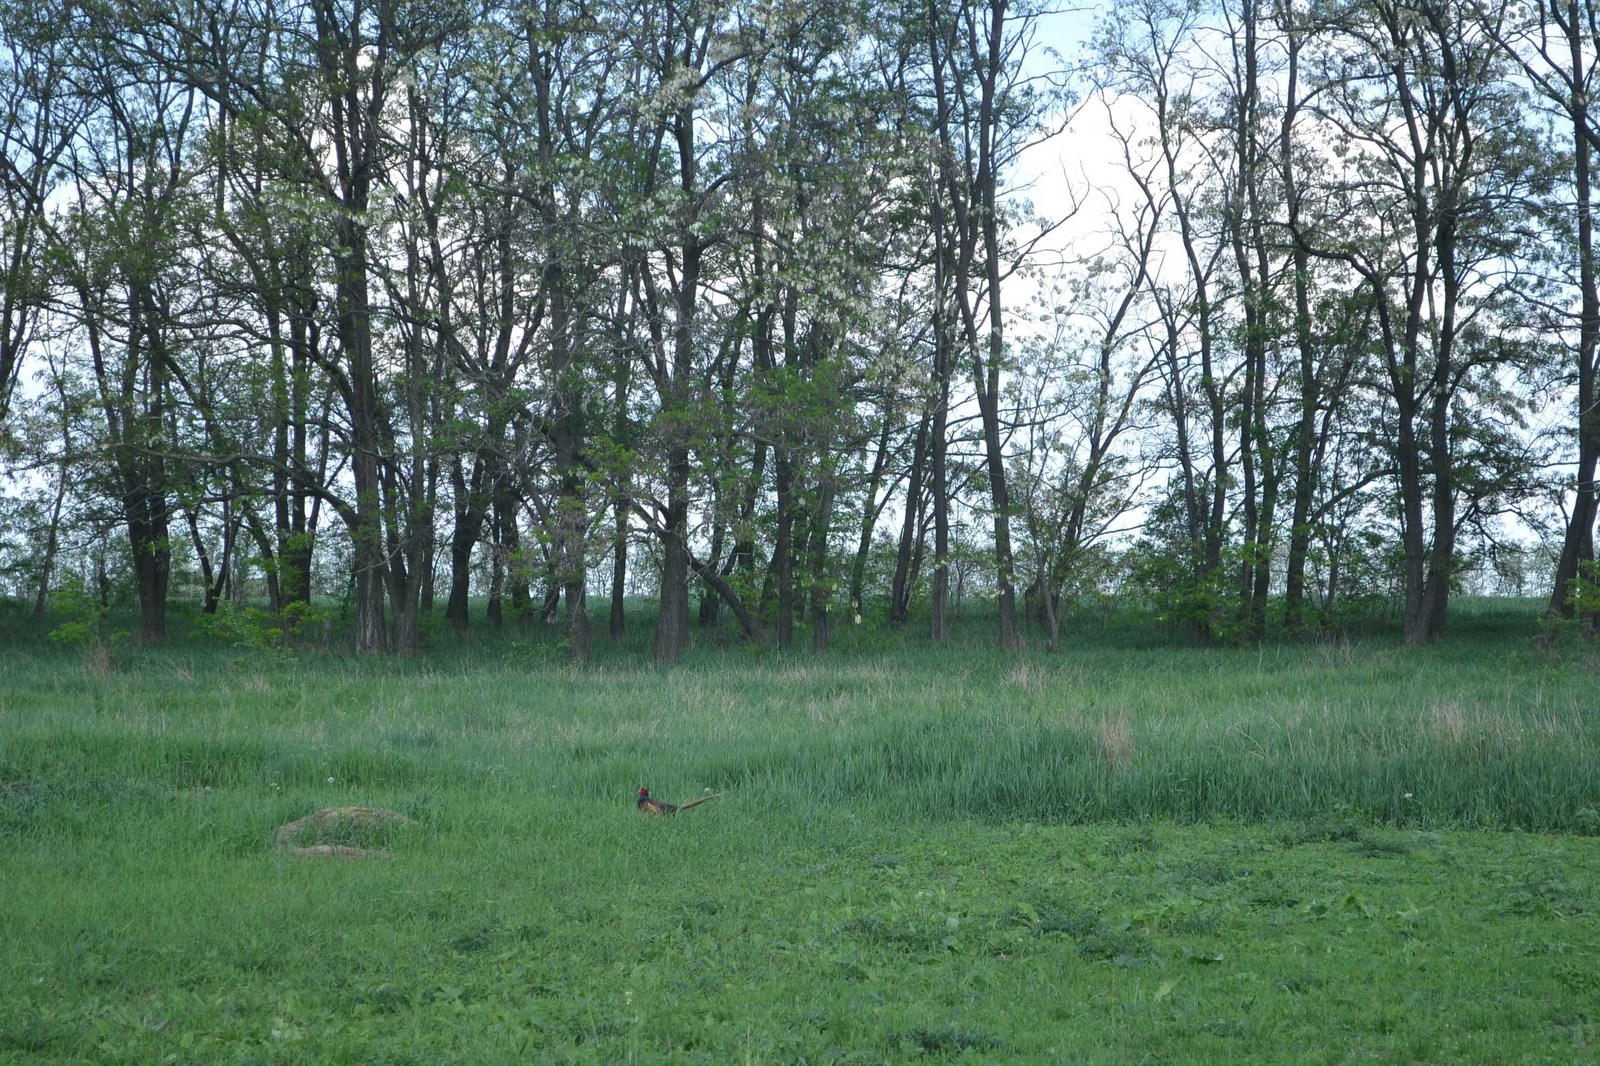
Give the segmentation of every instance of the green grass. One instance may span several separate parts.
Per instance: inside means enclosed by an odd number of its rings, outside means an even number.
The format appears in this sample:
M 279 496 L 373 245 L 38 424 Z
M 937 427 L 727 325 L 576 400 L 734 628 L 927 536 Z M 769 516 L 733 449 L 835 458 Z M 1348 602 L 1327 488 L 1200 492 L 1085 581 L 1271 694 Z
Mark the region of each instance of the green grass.
M 579 670 L 551 642 L 510 635 L 401 662 L 179 646 L 94 653 L 21 640 L 0 663 L 0 1062 L 1175 1062 L 1596 1062 L 1599 847 L 1600 755 L 1592 657 L 1581 645 L 1541 651 L 1528 606 L 1479 605 L 1440 647 L 1404 652 L 1390 639 L 1245 650 L 1194 647 L 1117 625 L 1082 628 L 1062 655 L 997 656 L 976 624 L 952 650 L 922 648 L 919 637 L 848 630 L 829 657 L 791 656 L 709 640 L 671 671 L 647 662 L 644 633 Z M 412 820 L 354 842 L 390 848 L 392 860 L 291 860 L 274 845 L 279 825 L 335 805 L 387 806 Z M 726 795 L 675 820 L 644 819 L 630 803 L 639 784 L 675 802 L 715 789 Z

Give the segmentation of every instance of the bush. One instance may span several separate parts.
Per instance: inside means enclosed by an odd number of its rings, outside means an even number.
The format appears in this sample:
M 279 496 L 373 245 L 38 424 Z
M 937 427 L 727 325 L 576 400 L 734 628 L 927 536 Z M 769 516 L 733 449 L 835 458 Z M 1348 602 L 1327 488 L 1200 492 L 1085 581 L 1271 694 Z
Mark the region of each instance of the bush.
M 240 607 L 228 602 L 219 603 L 215 614 L 197 616 L 194 622 L 194 633 L 200 638 L 233 647 L 264 649 L 284 648 L 292 644 L 297 632 L 319 626 L 329 618 L 329 611 L 301 602 L 292 602 L 277 612 L 250 606 Z

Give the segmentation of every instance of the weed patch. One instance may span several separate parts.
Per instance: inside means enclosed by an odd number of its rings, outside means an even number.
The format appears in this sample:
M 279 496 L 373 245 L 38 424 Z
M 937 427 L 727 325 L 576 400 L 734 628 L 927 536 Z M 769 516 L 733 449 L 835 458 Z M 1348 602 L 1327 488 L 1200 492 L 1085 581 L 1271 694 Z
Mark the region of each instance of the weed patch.
M 993 1034 L 980 1029 L 947 1024 L 933 1027 L 914 1027 L 905 1031 L 895 1042 L 910 1046 L 916 1052 L 924 1054 L 943 1055 L 971 1050 L 978 1051 L 1004 1051 L 1008 1048 L 1006 1042 Z

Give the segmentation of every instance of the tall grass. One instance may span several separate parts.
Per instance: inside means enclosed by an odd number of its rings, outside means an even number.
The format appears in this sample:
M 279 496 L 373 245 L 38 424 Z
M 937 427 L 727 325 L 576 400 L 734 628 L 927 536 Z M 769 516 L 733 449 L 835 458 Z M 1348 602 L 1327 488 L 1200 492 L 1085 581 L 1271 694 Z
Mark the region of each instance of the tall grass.
M 590 668 L 569 666 L 555 646 L 514 640 L 447 647 L 424 659 L 359 661 L 325 653 L 278 654 L 191 646 L 117 649 L 107 657 L 35 644 L 0 655 L 0 833 L 70 825 L 96 804 L 159 805 L 192 790 L 246 789 L 272 795 L 387 796 L 399 803 L 458 787 L 499 789 L 571 803 L 619 802 L 643 783 L 670 799 L 716 788 L 755 804 L 866 807 L 887 818 L 1061 822 L 1343 819 L 1415 827 L 1503 827 L 1590 832 L 1600 828 L 1600 717 L 1592 708 L 1593 671 L 1584 660 L 1551 657 L 1534 644 L 1534 613 L 1497 610 L 1459 620 L 1453 637 L 1435 649 L 1401 650 L 1389 639 L 1239 650 L 1127 641 L 1114 628 L 1086 633 L 1063 654 L 994 655 L 980 630 L 952 649 L 934 650 L 902 636 L 853 634 L 858 645 L 821 658 L 732 645 L 703 647 L 677 668 L 657 669 L 637 650 L 608 651 Z

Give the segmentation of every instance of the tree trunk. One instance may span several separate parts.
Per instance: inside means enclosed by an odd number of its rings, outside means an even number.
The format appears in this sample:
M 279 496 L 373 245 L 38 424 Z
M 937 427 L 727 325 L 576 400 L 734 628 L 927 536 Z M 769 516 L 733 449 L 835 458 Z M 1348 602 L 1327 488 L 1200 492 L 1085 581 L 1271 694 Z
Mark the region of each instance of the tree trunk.
M 1425 579 L 1425 539 L 1421 463 L 1415 426 L 1415 405 L 1409 388 L 1402 382 L 1396 390 L 1398 406 L 1397 464 L 1399 468 L 1402 512 L 1402 540 L 1404 560 L 1404 595 L 1403 640 L 1408 646 L 1427 643 L 1431 617 L 1423 599 Z
M 619 644 L 624 640 L 626 626 L 625 611 L 625 599 L 628 547 L 628 521 L 625 501 L 619 496 L 614 506 L 613 570 L 610 603 L 609 630 L 613 644 Z
M 776 638 L 779 649 L 789 649 L 793 642 L 794 598 L 793 563 L 794 558 L 793 529 L 795 518 L 792 466 L 786 449 L 778 449 L 776 460 L 777 526 L 772 564 L 776 577 L 777 610 L 776 619 Z
M 915 546 L 921 542 L 924 525 L 922 518 L 924 508 L 923 487 L 928 437 L 932 418 L 932 407 L 925 407 L 915 438 L 912 461 L 907 480 L 907 488 L 890 598 L 889 624 L 896 629 L 908 622 L 911 593 L 915 573 L 911 565 Z
M 47 615 L 49 593 L 59 541 L 60 518 L 68 483 L 66 463 L 64 458 L 58 470 L 58 483 L 47 532 L 44 554 L 41 564 L 33 613 L 35 621 L 42 621 Z M 63 457 L 71 453 L 71 444 L 67 420 L 63 418 Z
M 522 547 L 518 510 L 518 497 L 506 473 L 496 491 L 496 528 L 505 571 L 502 589 L 502 609 L 505 600 L 509 599 L 510 615 L 513 622 L 523 629 L 529 628 L 535 620 L 530 586 L 532 578 L 532 560 Z
M 928 8 L 928 39 L 937 111 L 938 165 L 946 205 L 934 207 L 936 236 L 952 222 L 953 241 L 938 239 L 935 256 L 947 261 L 971 367 L 984 438 L 986 463 L 991 497 L 1001 648 L 1015 651 L 1024 645 L 1016 609 L 1014 563 L 1010 534 L 1010 505 L 999 422 L 1000 378 L 1004 357 L 1004 317 L 1000 286 L 1006 272 L 1000 259 L 998 196 L 1003 99 L 1001 79 L 1006 69 L 1006 1 L 988 0 L 987 23 L 980 38 L 978 11 L 963 9 L 947 27 L 936 4 Z M 972 291 L 979 246 L 983 252 L 983 298 L 987 311 L 986 340 L 980 339 L 976 307 L 979 296 Z M 964 31 L 971 75 L 954 58 L 957 39 Z M 976 79 L 976 100 L 966 79 L 966 75 Z
M 688 561 L 691 569 L 703 579 L 722 599 L 734 614 L 748 640 L 759 643 L 764 637 L 764 631 L 758 616 L 747 607 L 732 586 L 711 565 L 701 562 L 690 555 Z
M 502 544 L 500 542 L 497 518 L 494 542 L 490 545 L 491 565 L 490 583 L 486 599 L 486 616 L 494 630 L 498 632 L 504 628 L 504 611 L 503 607 L 505 579 L 507 568 Z
M 465 536 L 462 513 L 458 507 L 451 542 L 451 586 L 445 614 L 446 619 L 458 633 L 465 633 L 470 626 L 469 609 L 471 562 L 475 539 Z
M 1549 612 L 1571 618 L 1576 612 L 1569 593 L 1571 583 L 1594 558 L 1593 536 L 1598 504 L 1595 476 L 1600 456 L 1600 401 L 1596 385 L 1596 363 L 1600 350 L 1600 290 L 1595 261 L 1592 183 L 1593 154 L 1587 91 L 1576 91 L 1566 103 L 1572 120 L 1574 144 L 1573 165 L 1581 312 L 1577 357 L 1576 434 L 1579 445 L 1573 508 L 1568 518 L 1549 603 Z M 1585 72 L 1586 44 L 1578 3 L 1569 3 L 1559 24 L 1567 41 L 1573 85 L 1588 86 L 1591 72 Z
M 721 516 L 721 506 L 720 493 L 714 486 L 713 491 L 714 495 L 712 512 L 715 516 L 711 547 L 706 565 L 714 569 L 718 568 L 722 563 L 722 552 L 724 540 L 726 536 L 726 525 Z M 713 587 L 703 581 L 700 596 L 698 615 L 698 623 L 701 628 L 713 628 L 717 623 L 721 601 Z
M 983 67 L 983 89 L 980 107 L 980 156 L 977 182 L 981 209 L 980 219 L 987 280 L 988 337 L 986 362 L 978 360 L 977 345 L 973 344 L 975 378 L 983 427 L 994 517 L 995 556 L 999 588 L 998 605 L 1001 648 L 1010 651 L 1021 650 L 1024 640 L 1018 620 L 1015 587 L 1015 566 L 1010 531 L 1010 502 L 999 422 L 1000 376 L 1005 357 L 1002 291 L 1003 268 L 999 235 L 1000 222 L 997 195 L 999 161 L 995 158 L 999 102 L 996 83 L 1005 65 L 1002 50 L 1005 30 L 1006 4 L 1003 0 L 990 0 L 989 60 Z
M 236 526 L 230 518 L 225 502 L 223 514 L 224 539 L 220 564 L 214 568 L 210 555 L 200 531 L 197 511 L 192 508 L 185 508 L 185 516 L 191 539 L 201 571 L 203 586 L 203 598 L 202 615 L 214 615 L 227 587 Z
M 934 644 L 943 644 L 950 639 L 950 595 L 949 572 L 950 543 L 949 498 L 946 462 L 947 442 L 946 430 L 949 398 L 948 353 L 941 345 L 941 352 L 936 356 L 938 384 L 931 435 L 932 499 L 935 532 L 930 594 L 930 638 Z
M 147 492 L 137 494 L 125 501 L 125 512 L 133 560 L 137 593 L 140 605 L 143 637 L 148 642 L 163 642 L 167 636 L 166 615 L 171 553 L 168 538 L 168 524 L 165 501 L 161 495 Z
M 689 610 L 689 583 L 690 435 L 685 416 L 689 407 L 695 348 L 694 328 L 700 297 L 700 276 L 705 239 L 695 231 L 693 212 L 686 212 L 677 239 L 679 258 L 674 304 L 670 367 L 660 367 L 657 384 L 668 435 L 666 480 L 668 497 L 662 541 L 662 563 L 659 610 L 653 651 L 657 662 L 675 662 L 692 644 Z M 689 204 L 699 199 L 697 135 L 700 123 L 693 94 L 688 94 L 668 124 L 677 156 L 678 191 Z
M 813 632 L 813 646 L 816 653 L 826 652 L 829 641 L 829 605 L 832 592 L 827 572 L 828 552 L 828 533 L 835 494 L 835 484 L 830 464 L 824 460 L 813 529 L 810 536 L 811 571 L 810 576 L 810 620 Z
M 1303 245 L 1297 238 L 1294 250 L 1295 337 L 1299 360 L 1299 415 L 1294 442 L 1294 489 L 1286 571 L 1284 626 L 1291 632 L 1301 630 L 1305 619 L 1305 575 L 1311 540 L 1310 516 L 1317 486 L 1317 465 L 1312 461 L 1320 396 L 1320 385 L 1312 340 L 1309 294 L 1309 261 Z M 1298 192 L 1292 188 L 1288 194 L 1291 231 L 1298 236 Z M 1291 164 L 1285 162 L 1286 174 Z
M 1059 632 L 1059 618 L 1057 608 L 1057 596 L 1048 575 L 1054 570 L 1051 560 L 1047 557 L 1041 560 L 1039 571 L 1041 576 L 1039 601 L 1049 635 L 1048 651 L 1054 654 L 1060 651 Z
M 687 447 L 677 446 L 672 449 L 669 461 L 669 494 L 665 528 L 661 538 L 662 560 L 659 595 L 659 608 L 654 646 L 654 656 L 658 662 L 674 662 L 691 646 L 692 636 L 689 615 L 689 553 L 686 541 L 689 509 L 689 459 Z
M 330 144 L 336 168 L 332 259 L 336 323 L 351 441 L 350 461 L 355 498 L 345 519 L 352 537 L 356 592 L 356 653 L 383 652 L 389 645 L 384 611 L 387 562 L 381 509 L 384 489 L 381 474 L 381 398 L 374 363 L 367 231 L 371 186 L 377 175 L 377 155 L 383 142 L 373 127 L 381 111 L 390 71 L 382 62 L 362 67 L 363 57 L 369 55 L 360 22 L 349 23 L 329 0 L 313 4 L 318 33 L 331 44 L 317 54 L 336 132 Z
M 853 613 L 858 616 L 863 614 L 863 603 L 865 576 L 877 519 L 881 509 L 878 494 L 883 482 L 887 465 L 894 410 L 885 410 L 884 424 L 881 428 L 862 506 L 862 515 L 857 546 L 851 566 L 848 590 L 848 601 Z

